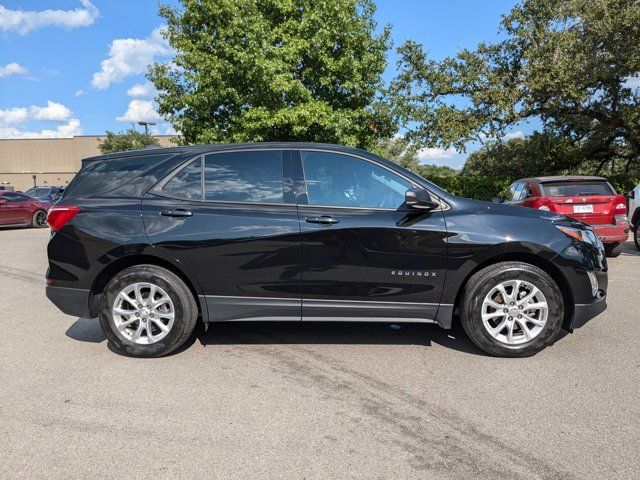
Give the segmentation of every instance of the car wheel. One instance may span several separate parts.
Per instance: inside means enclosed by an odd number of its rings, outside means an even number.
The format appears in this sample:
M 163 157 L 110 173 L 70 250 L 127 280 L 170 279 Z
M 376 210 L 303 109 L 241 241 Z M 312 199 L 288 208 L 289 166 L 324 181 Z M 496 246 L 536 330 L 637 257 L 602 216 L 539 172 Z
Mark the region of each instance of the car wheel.
M 47 213 L 43 210 L 39 210 L 34 213 L 34 214 L 32 218 L 32 222 L 31 223 L 33 228 L 43 228 L 47 226 Z
M 623 250 L 623 245 L 619 242 L 615 242 L 617 243 L 605 244 L 605 252 L 607 257 L 609 257 L 613 258 L 617 257 L 621 254 Z
M 640 250 L 640 219 L 638 219 L 635 224 L 633 232 L 634 236 L 634 242 L 636 246 L 637 249 Z
M 562 294 L 558 286 L 548 273 L 533 265 L 520 262 L 502 262 L 482 269 L 472 276 L 465 287 L 461 308 L 461 320 L 463 328 L 475 345 L 489 354 L 506 357 L 525 357 L 535 354 L 554 342 L 558 338 L 564 317 L 564 302 Z
M 194 329 L 198 315 L 198 309 L 193 294 L 180 278 L 169 270 L 153 265 L 140 265 L 125 269 L 112 278 L 106 286 L 100 300 L 100 324 L 106 336 L 117 349 L 130 356 L 139 357 L 159 357 L 170 353 L 181 346 L 189 337 Z

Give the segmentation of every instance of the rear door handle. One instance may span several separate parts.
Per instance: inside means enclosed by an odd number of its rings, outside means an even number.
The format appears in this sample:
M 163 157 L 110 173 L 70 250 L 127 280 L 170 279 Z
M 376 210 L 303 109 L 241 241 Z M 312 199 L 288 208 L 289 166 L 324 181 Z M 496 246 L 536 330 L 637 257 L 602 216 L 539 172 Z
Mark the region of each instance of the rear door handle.
M 161 211 L 160 214 L 164 216 L 175 217 L 179 218 L 190 217 L 194 214 L 190 211 L 182 209 L 174 209 L 176 210 L 171 210 Z
M 308 217 L 306 218 L 306 222 L 310 223 L 314 223 L 327 225 L 339 223 L 339 219 L 329 216 L 321 216 L 317 217 Z

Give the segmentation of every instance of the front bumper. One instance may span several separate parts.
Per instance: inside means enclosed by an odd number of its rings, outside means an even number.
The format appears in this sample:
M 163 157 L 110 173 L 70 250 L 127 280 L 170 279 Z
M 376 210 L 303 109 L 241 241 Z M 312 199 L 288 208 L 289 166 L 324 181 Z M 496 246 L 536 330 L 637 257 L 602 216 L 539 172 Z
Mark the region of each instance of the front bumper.
M 606 297 L 604 294 L 601 298 L 597 299 L 592 303 L 586 304 L 576 304 L 574 308 L 574 315 L 569 330 L 571 331 L 584 325 L 590 320 L 600 314 L 607 308 Z
M 630 230 L 630 223 L 622 223 L 618 225 L 592 225 L 592 226 L 597 237 L 604 243 L 613 243 L 626 241 Z
M 46 295 L 64 314 L 85 318 L 90 318 L 91 316 L 89 307 L 90 291 L 83 289 L 71 288 L 52 286 L 46 286 Z

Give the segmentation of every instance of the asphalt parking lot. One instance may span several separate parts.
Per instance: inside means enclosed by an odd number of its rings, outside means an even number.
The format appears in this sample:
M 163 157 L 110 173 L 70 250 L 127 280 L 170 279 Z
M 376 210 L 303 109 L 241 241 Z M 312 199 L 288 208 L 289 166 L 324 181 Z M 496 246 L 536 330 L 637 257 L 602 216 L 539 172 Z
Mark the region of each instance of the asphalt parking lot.
M 111 351 L 96 321 L 64 316 L 43 295 L 48 230 L 0 229 L 0 296 L 3 312 L 0 328 L 0 478 L 293 478 L 297 479 L 362 478 L 636 478 L 640 469 L 640 254 L 629 241 L 622 256 L 610 261 L 609 310 L 535 357 L 526 359 L 498 359 L 485 356 L 468 341 L 459 327 L 449 332 L 430 325 L 402 325 L 400 329 L 378 324 L 228 324 L 201 331 L 184 350 L 167 358 L 148 360 L 126 358 Z

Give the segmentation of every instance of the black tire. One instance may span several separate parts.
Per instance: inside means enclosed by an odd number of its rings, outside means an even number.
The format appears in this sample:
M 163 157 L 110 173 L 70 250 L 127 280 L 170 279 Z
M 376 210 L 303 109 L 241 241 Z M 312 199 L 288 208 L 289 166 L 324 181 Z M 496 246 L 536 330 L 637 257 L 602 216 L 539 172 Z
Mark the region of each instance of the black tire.
M 636 223 L 633 230 L 634 238 L 634 242 L 637 249 L 640 250 L 640 218 L 636 220 Z
M 551 276 L 541 269 L 528 263 L 510 261 L 495 264 L 487 267 L 475 273 L 466 284 L 462 299 L 461 310 L 461 322 L 465 331 L 473 343 L 482 350 L 494 356 L 509 357 L 527 357 L 537 353 L 558 339 L 564 318 L 564 301 L 561 290 Z M 547 320 L 542 329 L 533 339 L 517 345 L 512 345 L 502 342 L 490 335 L 483 323 L 482 316 L 482 305 L 485 298 L 493 288 L 502 282 L 517 279 L 526 281 L 537 287 L 545 297 L 548 305 L 548 315 Z
M 47 226 L 47 213 L 43 210 L 37 210 L 33 215 L 31 224 L 33 228 L 43 228 Z
M 617 242 L 615 243 L 605 244 L 605 252 L 607 257 L 615 258 L 616 257 L 620 256 L 623 250 L 623 246 L 621 242 Z
M 152 265 L 139 265 L 125 269 L 113 277 L 106 286 L 100 300 L 100 326 L 108 339 L 120 352 L 133 357 L 158 357 L 166 355 L 178 348 L 189 338 L 195 327 L 198 315 L 198 308 L 193 295 L 182 279 L 167 269 Z M 134 342 L 127 338 L 116 328 L 112 310 L 116 297 L 126 287 L 137 282 L 147 282 L 158 286 L 166 292 L 174 306 L 174 316 L 173 325 L 164 338 L 155 343 L 143 345 Z

